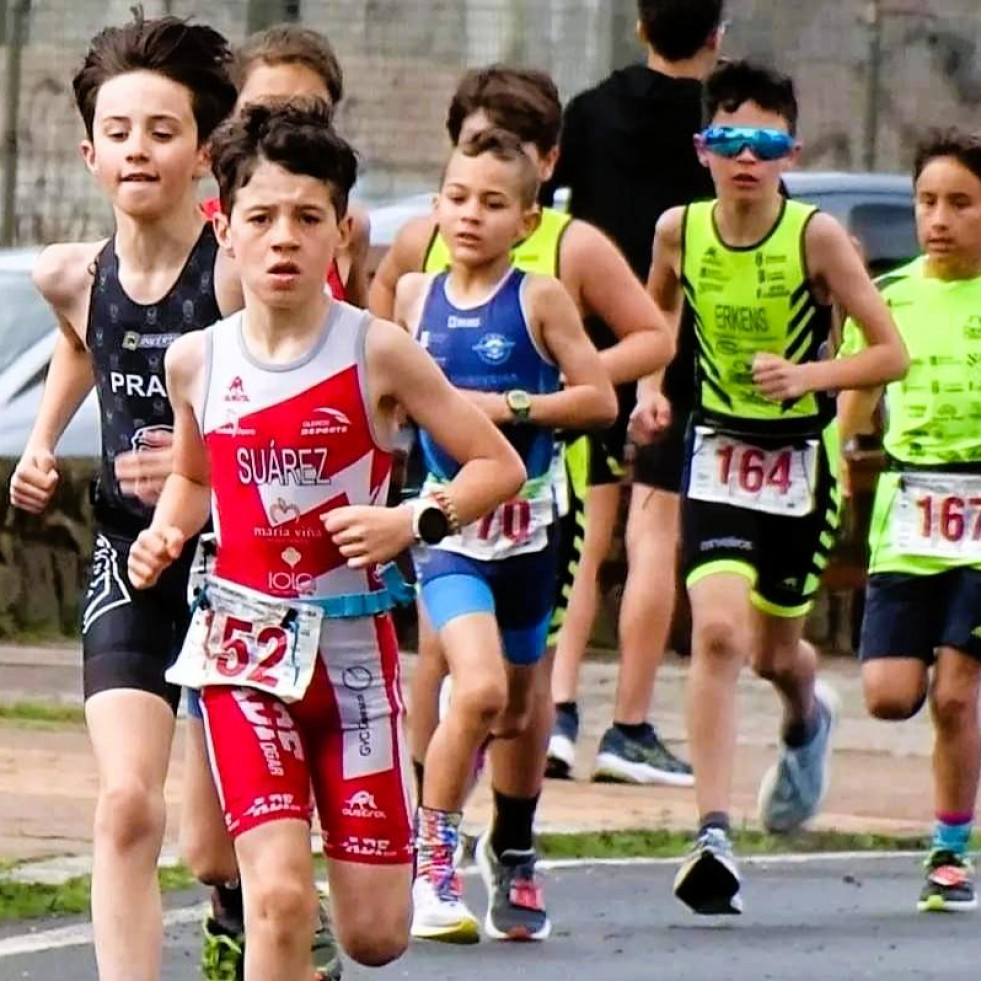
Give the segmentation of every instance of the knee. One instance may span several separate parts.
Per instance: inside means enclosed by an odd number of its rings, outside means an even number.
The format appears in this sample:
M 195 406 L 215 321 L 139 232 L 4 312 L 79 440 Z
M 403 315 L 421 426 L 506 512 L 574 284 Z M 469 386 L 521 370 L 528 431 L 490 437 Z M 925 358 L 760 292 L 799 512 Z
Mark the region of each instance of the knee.
M 924 703 L 926 696 L 924 691 L 908 691 L 895 688 L 871 686 L 867 684 L 864 687 L 864 696 L 867 709 L 872 716 L 883 721 L 904 721 L 916 716 Z
M 771 645 L 757 648 L 752 654 L 752 667 L 754 671 L 761 679 L 771 682 L 776 682 L 792 671 L 791 665 L 795 662 L 798 651 L 798 644 L 792 645 Z
M 154 790 L 139 781 L 114 784 L 100 791 L 96 813 L 95 832 L 98 838 L 110 841 L 116 848 L 130 848 L 151 841 L 157 842 L 162 838 L 165 824 L 165 805 L 162 790 Z
M 695 648 L 701 655 L 714 661 L 731 662 L 741 662 L 745 654 L 745 630 L 734 618 L 721 614 L 709 614 L 693 626 L 693 639 Z
M 300 877 L 283 878 L 274 881 L 250 883 L 246 891 L 247 905 L 248 929 L 259 928 L 272 935 L 275 942 L 284 943 L 296 935 L 300 924 L 308 924 L 310 929 L 303 934 L 305 938 L 312 936 L 317 909 L 317 898 L 309 882 L 301 881 Z
M 931 709 L 937 729 L 953 732 L 964 730 L 977 714 L 976 692 L 973 687 L 969 690 L 958 689 L 952 686 L 937 685 L 931 693 Z
M 453 694 L 450 703 L 450 712 L 464 718 L 469 726 L 475 726 L 482 729 L 489 729 L 507 707 L 507 684 L 503 674 L 499 677 L 490 676 L 461 683 L 454 682 Z
M 238 874 L 232 846 L 229 840 L 226 845 L 219 840 L 217 827 L 211 834 L 200 833 L 196 830 L 182 831 L 180 838 L 180 847 L 182 860 L 196 880 L 208 886 L 223 885 L 236 878 Z
M 378 922 L 377 912 L 374 916 L 365 916 L 348 925 L 347 929 L 340 932 L 338 938 L 341 946 L 349 957 L 357 963 L 366 967 L 382 967 L 396 960 L 404 954 L 409 945 L 409 920 L 407 915 L 394 918 L 388 922 Z

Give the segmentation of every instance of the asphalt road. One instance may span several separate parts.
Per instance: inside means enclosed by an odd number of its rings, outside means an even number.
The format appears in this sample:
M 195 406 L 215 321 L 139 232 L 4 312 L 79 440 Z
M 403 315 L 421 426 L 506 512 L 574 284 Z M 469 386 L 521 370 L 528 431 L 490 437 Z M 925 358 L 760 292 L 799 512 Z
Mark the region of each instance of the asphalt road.
M 550 870 L 547 880 L 549 907 L 555 926 L 552 939 L 543 945 L 527 946 L 484 942 L 468 949 L 416 943 L 401 961 L 379 972 L 347 967 L 346 981 L 401 979 L 498 981 L 515 970 L 541 981 L 649 981 L 837 981 L 938 979 L 945 981 L 974 981 L 981 976 L 981 914 L 922 915 L 914 911 L 921 875 L 916 857 L 745 864 L 744 916 L 723 920 L 696 919 L 674 901 L 670 893 L 673 865 L 590 866 Z M 0 931 L 0 980 L 5 981 L 96 981 L 92 949 L 86 944 L 22 953 L 26 928 L 15 924 Z M 197 976 L 198 912 L 192 907 L 199 895 L 171 898 L 171 919 L 183 920 L 167 928 L 164 980 L 186 981 Z M 485 906 L 479 880 L 469 877 L 466 886 L 475 911 Z M 66 936 L 65 931 L 47 935 L 48 923 L 33 938 L 41 947 Z M 85 924 L 70 927 L 66 938 L 78 940 Z

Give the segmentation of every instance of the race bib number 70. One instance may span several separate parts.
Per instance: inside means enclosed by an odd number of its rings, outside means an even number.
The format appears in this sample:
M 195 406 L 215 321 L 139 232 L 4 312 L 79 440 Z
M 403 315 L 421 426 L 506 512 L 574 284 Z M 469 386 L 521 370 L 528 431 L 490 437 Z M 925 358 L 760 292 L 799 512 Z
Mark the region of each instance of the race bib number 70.
M 891 515 L 893 548 L 901 554 L 938 558 L 981 560 L 981 476 L 970 474 L 904 473 Z
M 696 427 L 687 496 L 692 499 L 733 505 L 751 510 L 785 516 L 802 516 L 813 512 L 818 453 L 817 440 L 808 440 L 806 445 L 764 449 L 702 427 Z

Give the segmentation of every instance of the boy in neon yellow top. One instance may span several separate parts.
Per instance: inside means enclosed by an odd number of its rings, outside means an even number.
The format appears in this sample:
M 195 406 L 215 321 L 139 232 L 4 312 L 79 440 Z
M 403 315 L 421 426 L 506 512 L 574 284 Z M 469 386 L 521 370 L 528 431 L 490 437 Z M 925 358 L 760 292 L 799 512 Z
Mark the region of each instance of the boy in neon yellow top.
M 889 466 L 878 480 L 870 537 L 870 577 L 860 645 L 863 684 L 868 708 L 878 718 L 904 720 L 916 714 L 929 695 L 936 732 L 934 759 L 935 834 L 918 906 L 922 911 L 970 910 L 977 904 L 967 853 L 979 781 L 979 688 L 981 684 L 981 297 L 981 140 L 955 131 L 930 136 L 918 149 L 915 166 L 917 229 L 924 256 L 878 280 L 879 288 L 892 311 L 912 360 L 908 376 L 885 387 L 886 425 L 883 442 Z M 845 393 L 840 406 L 841 431 L 845 441 L 867 427 L 880 392 Z M 860 333 L 849 322 L 842 351 L 845 355 L 862 348 Z
M 693 646 L 689 699 L 689 735 L 700 824 L 698 840 L 675 880 L 675 894 L 698 914 L 740 913 L 740 881 L 728 837 L 731 776 L 736 730 L 736 681 L 745 660 L 777 689 L 785 706 L 780 759 L 765 777 L 760 792 L 761 819 L 771 831 L 789 832 L 814 815 L 825 792 L 834 706 L 829 695 L 815 690 L 816 656 L 801 634 L 837 526 L 838 499 L 833 390 L 887 383 L 906 372 L 906 354 L 885 305 L 869 279 L 846 231 L 830 217 L 780 195 L 780 176 L 796 157 L 797 104 L 791 79 L 743 61 L 718 67 L 705 85 L 706 128 L 696 141 L 715 182 L 718 200 L 667 212 L 658 224 L 649 287 L 663 309 L 675 315 L 683 302 L 694 319 L 697 346 L 696 403 L 688 442 L 682 512 L 684 567 L 693 616 Z M 821 360 L 831 327 L 830 301 L 837 300 L 861 325 L 868 349 L 840 361 Z M 646 436 L 638 416 L 634 437 Z

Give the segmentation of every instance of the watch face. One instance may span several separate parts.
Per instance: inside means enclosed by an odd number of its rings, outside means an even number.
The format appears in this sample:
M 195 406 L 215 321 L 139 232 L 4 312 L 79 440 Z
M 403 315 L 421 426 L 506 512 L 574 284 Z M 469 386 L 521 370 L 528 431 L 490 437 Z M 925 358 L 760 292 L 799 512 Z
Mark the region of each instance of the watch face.
M 437 506 L 428 506 L 421 512 L 418 524 L 420 539 L 429 544 L 436 544 L 447 536 L 449 529 L 449 521 L 443 511 Z
M 507 393 L 506 399 L 508 406 L 513 413 L 520 414 L 527 413 L 530 408 L 531 402 L 529 394 L 525 391 L 521 390 L 513 390 Z

